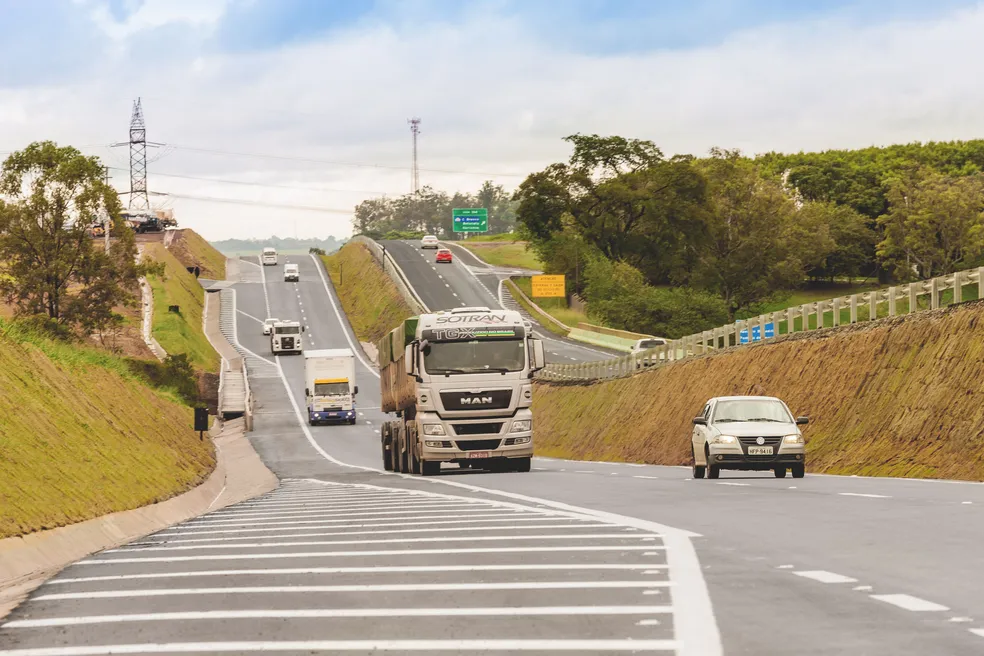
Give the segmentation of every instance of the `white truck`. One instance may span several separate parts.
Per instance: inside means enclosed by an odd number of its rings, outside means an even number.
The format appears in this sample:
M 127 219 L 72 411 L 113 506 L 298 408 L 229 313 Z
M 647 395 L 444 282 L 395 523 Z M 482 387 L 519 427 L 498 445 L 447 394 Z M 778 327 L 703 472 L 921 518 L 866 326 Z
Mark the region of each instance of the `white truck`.
M 298 321 L 289 321 L 285 320 L 274 324 L 271 329 L 270 337 L 271 341 L 271 352 L 275 355 L 286 353 L 302 353 L 302 333 L 306 330 Z
M 355 383 L 355 357 L 351 349 L 324 349 L 305 352 L 305 394 L 309 425 L 333 422 L 356 424 L 356 414 L 355 397 L 358 392 L 358 387 Z
M 300 265 L 296 264 L 289 263 L 284 265 L 284 281 L 292 281 L 296 282 L 299 281 L 299 266 Z
M 273 265 L 274 266 L 278 264 L 278 257 L 276 249 L 272 247 L 264 247 L 261 256 L 261 262 L 263 266 Z
M 519 312 L 475 307 L 467 307 L 409 318 L 378 343 L 383 412 L 396 413 L 398 419 L 384 423 L 381 434 L 384 469 L 426 475 L 439 474 L 441 462 L 496 471 L 530 471 L 533 448 L 532 404 L 534 372 L 545 366 L 543 343 L 528 333 Z

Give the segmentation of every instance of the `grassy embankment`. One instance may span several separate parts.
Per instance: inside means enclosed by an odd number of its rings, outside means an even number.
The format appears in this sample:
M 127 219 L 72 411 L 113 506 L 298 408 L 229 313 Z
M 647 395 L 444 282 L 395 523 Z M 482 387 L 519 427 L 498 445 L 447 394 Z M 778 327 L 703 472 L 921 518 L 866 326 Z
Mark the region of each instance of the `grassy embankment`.
M 690 421 L 709 397 L 732 394 L 762 394 L 782 397 L 796 415 L 810 415 L 811 423 L 806 429 L 810 471 L 846 474 L 984 480 L 984 391 L 978 382 L 984 378 L 984 302 L 812 333 L 800 333 L 769 344 L 742 347 L 671 365 L 626 379 L 577 386 L 537 384 L 534 399 L 539 455 L 560 457 L 679 465 L 690 464 Z
M 411 316 L 413 312 L 390 279 L 365 247 L 356 243 L 349 243 L 333 254 L 322 257 L 347 317 L 360 341 L 374 343 L 405 318 Z
M 201 278 L 215 280 L 225 280 L 225 274 L 226 256 L 213 247 L 209 242 L 192 230 L 184 229 L 177 232 L 168 250 L 186 267 L 199 266 Z
M 201 442 L 192 429 L 192 411 L 169 392 L 151 388 L 124 358 L 90 347 L 50 341 L 10 322 L 0 322 L 0 450 L 0 538 L 56 527 L 164 500 L 190 489 L 205 479 L 215 466 L 211 441 Z
M 522 241 L 506 240 L 500 241 L 468 239 L 460 241 L 452 242 L 465 248 L 486 262 L 494 266 L 511 267 L 533 270 L 542 270 L 542 264 L 533 251 L 527 249 L 527 243 Z
M 205 292 L 193 274 L 189 273 L 183 263 L 160 243 L 147 243 L 145 247 L 145 256 L 165 265 L 165 276 L 148 276 L 153 293 L 154 305 L 152 330 L 155 337 L 168 354 L 184 353 L 198 370 L 214 373 L 219 371 L 220 358 L 206 338 L 202 326 Z M 176 313 L 168 310 L 170 305 L 177 305 L 180 311 Z

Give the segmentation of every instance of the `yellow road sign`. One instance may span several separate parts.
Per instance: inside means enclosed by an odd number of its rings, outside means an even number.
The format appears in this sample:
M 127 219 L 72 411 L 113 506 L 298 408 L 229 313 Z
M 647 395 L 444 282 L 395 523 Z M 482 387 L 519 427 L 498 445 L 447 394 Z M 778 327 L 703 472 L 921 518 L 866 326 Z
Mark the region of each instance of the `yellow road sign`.
M 537 275 L 532 277 L 532 296 L 540 298 L 549 297 L 558 297 L 562 298 L 566 297 L 565 284 L 565 275 Z

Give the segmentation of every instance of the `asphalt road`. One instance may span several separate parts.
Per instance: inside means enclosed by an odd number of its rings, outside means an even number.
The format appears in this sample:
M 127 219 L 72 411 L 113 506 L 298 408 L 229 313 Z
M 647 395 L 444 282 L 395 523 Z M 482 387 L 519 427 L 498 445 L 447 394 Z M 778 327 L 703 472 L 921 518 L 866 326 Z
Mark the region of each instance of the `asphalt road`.
M 535 459 L 532 473 L 493 474 L 445 468 L 441 476 L 427 479 L 380 472 L 378 380 L 369 366 L 358 365 L 360 424 L 307 428 L 292 405 L 304 403 L 301 357 L 272 358 L 255 316 L 302 317 L 310 348 L 347 347 L 353 338 L 315 261 L 301 257 L 301 283 L 282 283 L 282 267 L 243 267 L 255 281 L 235 285 L 239 349 L 248 356 L 259 403 L 252 442 L 285 484 L 264 498 L 234 506 L 71 566 L 41 589 L 0 628 L 4 653 L 67 654 L 279 651 L 368 653 L 374 649 L 411 653 L 450 651 L 465 653 L 664 651 L 689 654 L 973 654 L 984 653 L 984 556 L 981 549 L 982 484 L 818 476 L 796 480 L 724 471 L 721 481 L 691 481 L 688 468 Z
M 499 281 L 509 275 L 510 269 L 490 267 L 462 247 L 451 245 L 454 255 L 452 263 L 435 263 L 435 250 L 420 250 L 417 241 L 381 241 L 426 305 L 433 311 L 468 306 L 502 307 L 499 297 Z M 558 337 L 535 323 L 533 332 L 544 341 L 547 362 L 564 364 L 613 358 L 624 354 Z

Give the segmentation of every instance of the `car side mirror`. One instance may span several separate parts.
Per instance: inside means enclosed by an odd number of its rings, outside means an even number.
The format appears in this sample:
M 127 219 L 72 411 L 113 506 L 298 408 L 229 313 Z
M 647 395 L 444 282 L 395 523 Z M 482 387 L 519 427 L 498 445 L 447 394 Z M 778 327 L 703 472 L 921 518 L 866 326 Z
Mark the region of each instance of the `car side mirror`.
M 803 416 L 796 418 L 796 424 L 799 425 L 804 425 L 809 423 L 809 417 Z
M 692 423 L 695 425 L 701 425 L 706 426 L 708 422 L 706 418 L 702 416 L 698 416 L 693 418 Z

